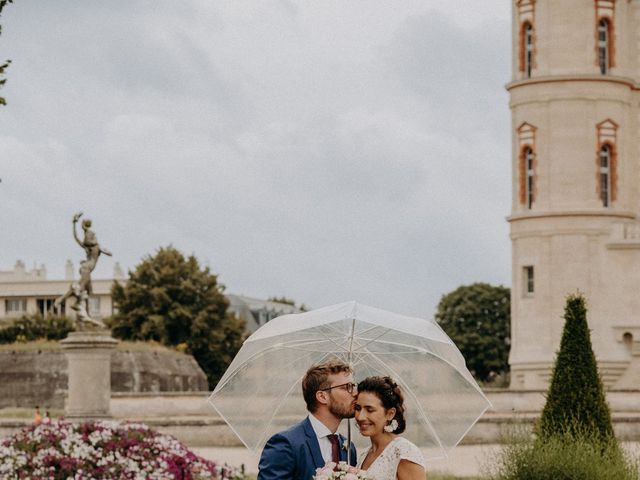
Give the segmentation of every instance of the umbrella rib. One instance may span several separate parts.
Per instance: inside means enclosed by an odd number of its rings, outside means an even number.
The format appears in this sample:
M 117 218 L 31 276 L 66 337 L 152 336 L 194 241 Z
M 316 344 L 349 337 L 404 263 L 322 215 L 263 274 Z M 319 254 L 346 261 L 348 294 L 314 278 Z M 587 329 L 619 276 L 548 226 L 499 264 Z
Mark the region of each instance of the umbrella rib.
M 383 362 L 378 358 L 376 354 L 369 352 L 372 358 L 376 359 L 379 363 L 392 372 L 394 376 L 394 380 L 401 382 L 403 386 L 406 394 L 410 395 L 414 401 L 418 409 L 425 419 L 427 424 L 438 443 L 439 447 L 444 451 L 446 457 L 446 449 L 443 445 L 431 422 L 426 414 L 422 408 L 416 396 L 411 389 L 409 389 L 407 384 L 403 381 L 400 375 L 392 368 Z
M 269 420 L 266 424 L 263 430 L 261 435 L 259 444 L 263 443 L 262 440 L 264 440 L 267 434 L 269 427 L 272 423 L 279 409 L 280 403 L 278 407 L 275 408 Z M 283 399 L 287 397 L 295 386 L 299 385 L 306 372 L 302 376 L 298 377 L 296 381 L 292 383 L 291 387 L 288 390 L 281 398 Z M 317 363 L 321 363 L 329 354 L 324 355 Z
M 366 343 L 362 344 L 359 344 L 359 348 L 366 349 L 367 345 L 368 345 L 376 341 L 383 336 L 387 334 L 390 330 L 389 328 L 381 327 L 374 327 L 377 328 L 385 328 L 383 332 L 379 335 L 378 336 L 371 339 L 367 339 Z M 360 333 L 360 338 L 366 333 L 368 333 L 368 331 Z M 368 330 L 370 331 L 374 329 L 374 328 L 370 329 Z
M 423 347 L 412 346 L 408 345 L 398 342 L 388 341 L 375 339 L 379 344 L 399 346 L 412 348 L 411 352 L 415 352 L 432 353 Z M 371 353 L 370 350 L 365 348 L 364 352 L 368 353 Z M 370 341 L 366 344 L 368 345 L 374 341 Z
M 260 444 L 266 433 L 275 416 L 275 411 L 268 423 L 266 425 L 258 441 L 255 446 L 249 446 L 244 440 L 242 436 L 238 433 L 231 423 L 226 420 L 226 416 L 217 408 L 213 400 L 214 395 L 216 391 L 213 392 L 208 399 L 208 401 L 214 408 L 225 422 L 229 425 L 232 430 L 241 441 L 252 451 L 256 451 L 254 447 Z M 285 398 L 291 391 L 295 386 L 297 382 L 296 380 L 289 389 L 281 398 Z M 256 354 L 250 358 L 256 358 L 260 354 L 265 354 L 267 351 L 256 352 Z M 299 361 L 299 359 L 295 359 L 288 363 L 285 368 Z M 234 375 L 232 375 L 228 378 L 230 378 Z
M 491 403 L 486 397 L 484 393 L 477 385 L 475 381 L 471 382 L 462 374 L 458 368 L 453 365 L 448 361 L 440 356 L 431 352 L 426 353 L 436 358 L 437 358 L 448 365 L 453 368 L 455 372 L 466 380 L 468 385 L 473 386 L 481 395 L 485 400 L 487 404 L 481 413 L 469 427 L 465 431 L 458 439 L 455 444 L 451 446 L 451 448 L 455 447 L 469 431 L 491 405 Z M 400 356 L 396 353 L 391 352 L 391 355 L 398 357 Z M 422 410 L 414 395 L 414 398 L 422 412 Z M 445 448 L 445 456 L 449 457 L 448 456 Z M 376 354 L 371 353 L 372 357 Z
M 225 379 L 224 383 L 218 383 L 215 388 L 213 394 L 225 386 L 227 382 L 231 379 L 238 370 L 251 361 L 272 351 L 277 348 L 294 348 L 299 345 L 292 346 L 286 343 L 278 343 L 280 344 L 271 345 L 268 349 L 260 350 L 256 352 L 246 359 L 243 363 L 238 365 L 234 370 L 225 372 Z M 327 338 L 319 337 L 316 339 L 308 339 L 304 341 L 297 341 L 300 346 L 329 340 L 335 345 L 339 347 L 337 343 Z
M 428 350 L 423 347 L 410 347 L 416 349 L 413 351 L 424 353 L 430 355 L 439 359 L 451 367 L 461 376 L 482 395 L 483 398 L 490 404 L 489 400 L 486 397 L 480 388 L 475 381 L 471 382 L 463 374 L 458 367 L 454 365 L 449 361 L 438 354 L 432 351 Z M 408 346 L 397 342 L 391 342 L 382 340 L 377 343 L 389 345 L 404 346 Z M 398 353 L 390 352 L 388 353 L 381 353 L 384 355 L 396 355 Z M 366 351 L 372 355 L 379 355 L 373 353 L 369 350 Z

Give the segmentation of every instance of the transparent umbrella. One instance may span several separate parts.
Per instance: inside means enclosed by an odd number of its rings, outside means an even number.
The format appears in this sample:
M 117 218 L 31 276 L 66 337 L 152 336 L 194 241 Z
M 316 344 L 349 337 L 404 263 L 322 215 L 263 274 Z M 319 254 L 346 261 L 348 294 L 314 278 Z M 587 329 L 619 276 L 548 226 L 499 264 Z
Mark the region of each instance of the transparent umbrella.
M 311 365 L 335 358 L 351 363 L 356 381 L 375 375 L 391 376 L 404 390 L 407 426 L 404 436 L 425 450 L 428 459 L 446 456 L 448 450 L 456 446 L 474 424 L 491 405 L 465 366 L 464 359 L 452 341 L 434 321 L 405 316 L 352 302 L 347 302 L 307 312 L 281 316 L 267 323 L 247 339 L 211 395 L 209 401 L 247 448 L 257 454 L 271 435 L 296 423 L 307 415 L 301 389 L 301 380 Z M 365 444 L 354 435 L 356 444 Z

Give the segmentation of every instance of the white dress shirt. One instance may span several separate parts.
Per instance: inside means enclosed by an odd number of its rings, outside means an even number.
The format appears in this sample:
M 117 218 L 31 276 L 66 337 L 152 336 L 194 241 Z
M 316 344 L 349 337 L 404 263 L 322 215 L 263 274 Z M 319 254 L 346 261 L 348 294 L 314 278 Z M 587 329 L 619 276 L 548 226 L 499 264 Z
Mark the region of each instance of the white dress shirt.
M 333 434 L 325 425 L 312 414 L 310 413 L 308 417 L 311 423 L 313 429 L 317 437 L 321 453 L 325 463 L 332 461 L 332 446 L 331 442 L 327 436 Z

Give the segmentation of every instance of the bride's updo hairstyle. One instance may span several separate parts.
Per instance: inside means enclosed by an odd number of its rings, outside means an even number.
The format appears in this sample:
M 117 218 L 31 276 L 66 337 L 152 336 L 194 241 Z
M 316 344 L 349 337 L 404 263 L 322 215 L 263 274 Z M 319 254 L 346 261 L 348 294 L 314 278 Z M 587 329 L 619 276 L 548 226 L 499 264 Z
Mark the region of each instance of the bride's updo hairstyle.
M 392 433 L 399 434 L 405 431 L 406 425 L 404 414 L 405 410 L 404 405 L 404 398 L 399 386 L 388 376 L 382 377 L 377 376 L 366 378 L 358 384 L 358 393 L 366 392 L 375 394 L 380 400 L 386 411 L 392 408 L 396 408 L 396 413 L 393 419 L 397 421 L 398 427 Z

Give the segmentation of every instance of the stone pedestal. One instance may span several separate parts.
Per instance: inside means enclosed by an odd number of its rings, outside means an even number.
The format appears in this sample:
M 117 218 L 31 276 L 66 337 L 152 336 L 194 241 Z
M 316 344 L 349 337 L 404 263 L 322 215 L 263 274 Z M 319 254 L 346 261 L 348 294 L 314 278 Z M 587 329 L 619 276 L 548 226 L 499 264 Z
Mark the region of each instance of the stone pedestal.
M 65 339 L 60 342 L 67 358 L 68 364 L 68 395 L 65 410 L 66 417 L 79 419 L 110 418 L 111 377 L 110 370 L 110 357 L 118 342 L 112 338 L 109 330 L 101 330 L 97 331 L 87 331 L 71 332 Z

